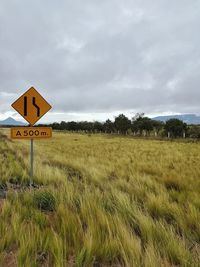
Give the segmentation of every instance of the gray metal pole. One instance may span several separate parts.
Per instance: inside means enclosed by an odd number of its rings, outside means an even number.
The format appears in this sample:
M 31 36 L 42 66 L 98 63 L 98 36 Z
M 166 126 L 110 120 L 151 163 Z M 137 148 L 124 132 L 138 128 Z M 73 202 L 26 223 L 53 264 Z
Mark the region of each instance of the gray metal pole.
M 30 159 L 30 187 L 33 183 L 33 139 L 31 139 L 31 144 Z

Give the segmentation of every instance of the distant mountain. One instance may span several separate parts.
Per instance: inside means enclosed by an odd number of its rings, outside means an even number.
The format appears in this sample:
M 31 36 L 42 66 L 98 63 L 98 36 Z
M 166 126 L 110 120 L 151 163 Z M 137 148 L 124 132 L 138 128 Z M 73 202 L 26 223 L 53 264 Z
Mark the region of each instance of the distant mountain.
M 184 114 L 180 115 L 174 115 L 158 116 L 153 118 L 154 120 L 166 122 L 168 120 L 174 118 L 181 120 L 186 123 L 189 124 L 200 124 L 200 116 L 193 114 Z
M 13 126 L 23 126 L 27 124 L 22 122 L 21 122 L 14 119 L 10 117 L 4 120 L 0 121 L 0 126 L 6 126 L 4 125 Z

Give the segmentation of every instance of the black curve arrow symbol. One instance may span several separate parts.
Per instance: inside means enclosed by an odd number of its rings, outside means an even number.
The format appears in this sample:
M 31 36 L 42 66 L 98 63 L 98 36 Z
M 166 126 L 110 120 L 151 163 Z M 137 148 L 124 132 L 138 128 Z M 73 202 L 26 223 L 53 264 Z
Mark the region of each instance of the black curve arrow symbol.
M 40 108 L 36 103 L 36 98 L 34 97 L 32 98 L 32 102 L 33 106 L 37 109 L 37 117 L 40 117 Z

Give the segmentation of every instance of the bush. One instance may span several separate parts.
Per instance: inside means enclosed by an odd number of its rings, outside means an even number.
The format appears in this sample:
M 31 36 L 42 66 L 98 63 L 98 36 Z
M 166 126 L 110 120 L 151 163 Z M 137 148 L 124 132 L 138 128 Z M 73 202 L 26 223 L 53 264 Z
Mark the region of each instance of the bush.
M 7 190 L 7 185 L 5 181 L 0 181 L 0 190 Z
M 46 211 L 54 211 L 56 208 L 56 200 L 54 196 L 51 192 L 47 191 L 39 191 L 41 192 L 36 192 L 33 197 L 33 202 L 35 206 L 41 210 Z
M 192 125 L 194 126 L 190 126 L 188 132 L 188 136 L 191 138 L 200 138 L 200 127 L 196 125 Z

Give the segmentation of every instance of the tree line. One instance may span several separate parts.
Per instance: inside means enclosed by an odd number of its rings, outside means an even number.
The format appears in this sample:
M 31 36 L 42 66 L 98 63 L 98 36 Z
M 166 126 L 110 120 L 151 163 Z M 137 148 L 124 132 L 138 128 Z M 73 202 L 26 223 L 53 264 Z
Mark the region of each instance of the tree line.
M 77 132 L 94 133 L 120 134 L 124 135 L 145 136 L 149 136 L 175 138 L 181 137 L 200 138 L 200 126 L 194 125 L 188 125 L 182 121 L 178 119 L 171 119 L 165 122 L 154 120 L 148 117 L 144 116 L 144 113 L 137 113 L 131 120 L 123 114 L 120 114 L 112 121 L 109 119 L 104 122 L 94 121 L 95 122 L 82 121 L 78 122 L 72 121 L 67 122 L 63 121 L 60 123 L 55 122 L 49 125 L 55 130 L 61 130 Z M 45 126 L 40 124 L 39 126 Z

